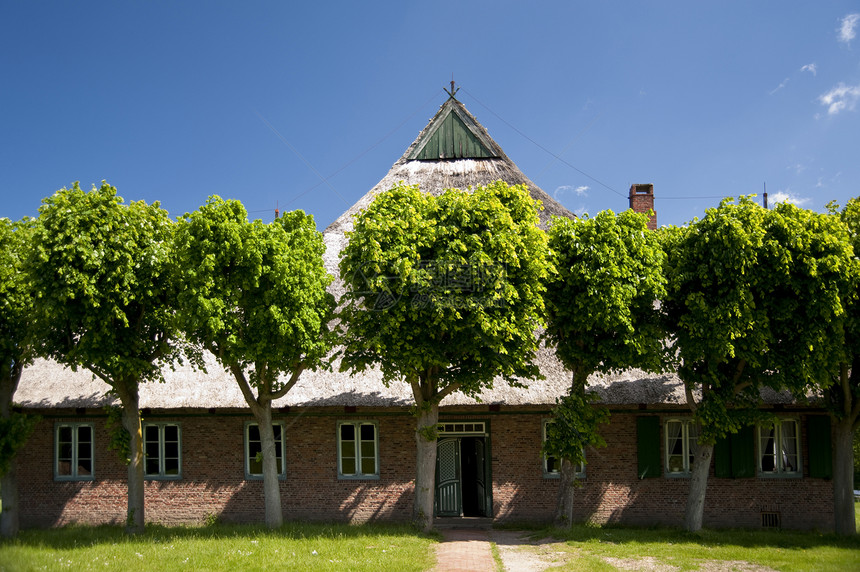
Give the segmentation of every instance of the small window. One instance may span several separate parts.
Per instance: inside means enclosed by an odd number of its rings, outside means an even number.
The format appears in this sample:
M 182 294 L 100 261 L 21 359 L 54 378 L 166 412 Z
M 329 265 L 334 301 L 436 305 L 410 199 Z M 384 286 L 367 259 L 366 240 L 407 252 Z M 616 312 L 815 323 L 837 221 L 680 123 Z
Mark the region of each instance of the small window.
M 262 445 L 258 423 L 247 423 L 245 427 L 245 462 L 246 478 L 253 479 L 258 479 L 263 477 Z M 282 479 L 286 478 L 285 459 L 284 427 L 283 423 L 278 422 L 272 424 L 274 435 L 276 454 L 276 464 L 278 477 Z
M 144 451 L 144 474 L 146 478 L 155 479 L 177 479 L 181 477 L 181 448 L 180 429 L 179 425 L 171 423 L 145 423 L 143 427 Z
M 761 476 L 783 475 L 788 476 L 800 476 L 802 471 L 799 444 L 799 424 L 797 420 L 791 419 L 780 419 L 769 422 L 761 423 L 757 427 L 759 448 L 758 453 L 759 464 L 758 469 Z
M 355 479 L 374 479 L 379 477 L 378 446 L 378 434 L 377 425 L 372 422 L 339 422 L 338 427 L 338 478 Z
M 695 422 L 691 419 L 671 419 L 666 421 L 664 426 L 665 444 L 665 465 L 664 469 L 667 476 L 689 476 L 693 466 L 697 446 L 698 428 Z
M 56 426 L 55 433 L 55 480 L 94 480 L 94 425 L 90 423 L 61 423 Z
M 543 473 L 545 478 L 559 478 L 561 470 L 561 461 L 556 457 L 552 455 L 542 455 L 543 467 Z M 585 463 L 583 462 L 576 467 L 576 478 L 580 479 L 585 478 Z M 542 443 L 546 441 L 547 435 L 547 426 L 552 422 L 551 418 L 543 421 L 542 430 Z

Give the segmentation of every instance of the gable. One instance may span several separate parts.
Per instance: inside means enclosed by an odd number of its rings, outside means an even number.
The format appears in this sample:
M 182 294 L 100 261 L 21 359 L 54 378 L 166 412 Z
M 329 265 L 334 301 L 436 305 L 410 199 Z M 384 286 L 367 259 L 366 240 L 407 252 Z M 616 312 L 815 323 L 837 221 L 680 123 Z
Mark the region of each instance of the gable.
M 492 140 L 478 129 L 477 125 L 472 125 L 472 121 L 458 110 L 449 100 L 432 122 L 429 128 L 407 159 L 417 160 L 495 158 L 500 156 L 496 150 Z

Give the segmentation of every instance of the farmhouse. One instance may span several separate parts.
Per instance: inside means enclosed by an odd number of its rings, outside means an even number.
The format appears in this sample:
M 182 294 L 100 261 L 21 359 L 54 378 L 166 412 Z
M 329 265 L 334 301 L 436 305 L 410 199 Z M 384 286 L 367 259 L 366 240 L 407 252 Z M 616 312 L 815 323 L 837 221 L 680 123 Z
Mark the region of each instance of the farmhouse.
M 411 517 L 415 468 L 415 443 L 410 391 L 405 383 L 384 387 L 376 370 L 354 377 L 336 370 L 304 373 L 297 386 L 273 405 L 283 512 L 286 519 L 352 521 L 407 520 Z M 140 392 L 144 432 L 147 521 L 168 523 L 202 522 L 213 515 L 225 521 L 262 521 L 264 512 L 259 432 L 234 380 L 211 358 L 204 373 L 186 365 L 165 373 L 166 384 L 142 384 Z M 437 518 L 482 517 L 496 522 L 547 521 L 553 516 L 559 479 L 556 460 L 541 456 L 541 443 L 553 403 L 569 387 L 571 376 L 548 349 L 537 355 L 544 380 L 523 380 L 529 387 L 521 390 L 500 382 L 474 400 L 454 393 L 441 402 L 436 480 Z M 616 375 L 591 377 L 589 384 L 613 415 L 602 431 L 608 447 L 586 451 L 587 463 L 579 469 L 582 487 L 577 491 L 575 517 L 600 523 L 659 524 L 681 525 L 683 518 L 696 433 L 678 377 L 631 370 Z M 122 523 L 126 514 L 126 468 L 110 449 L 105 406 L 115 403 L 106 385 L 85 371 L 74 372 L 50 361 L 39 360 L 24 372 L 14 402 L 26 412 L 43 416 L 33 436 L 18 456 L 21 526 L 53 526 L 71 523 Z M 829 529 L 833 527 L 833 495 L 830 477 L 829 419 L 822 411 L 773 392 L 763 394 L 765 405 L 777 414 L 777 421 L 750 428 L 717 445 L 704 514 L 704 526 L 774 526 Z M 453 94 L 381 182 L 325 230 L 327 268 L 336 276 L 338 257 L 355 214 L 378 194 L 402 180 L 434 195 L 450 187 L 466 188 L 496 181 L 527 185 L 533 197 L 543 202 L 542 226 L 553 216 L 572 215 L 527 178 Z M 630 190 L 630 206 L 646 212 L 653 207 L 653 186 L 636 184 Z M 336 281 L 335 294 L 344 287 Z

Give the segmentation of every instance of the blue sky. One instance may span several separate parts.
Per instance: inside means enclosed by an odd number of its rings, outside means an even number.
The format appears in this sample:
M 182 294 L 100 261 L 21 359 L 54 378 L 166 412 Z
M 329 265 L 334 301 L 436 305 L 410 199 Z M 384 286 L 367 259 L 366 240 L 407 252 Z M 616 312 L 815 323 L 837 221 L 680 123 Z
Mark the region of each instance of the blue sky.
M 272 220 L 275 208 L 312 212 L 321 230 L 375 185 L 447 98 L 443 90 L 454 75 L 460 99 L 516 163 L 536 183 L 575 213 L 625 209 L 631 183 L 654 183 L 660 224 L 684 224 L 724 197 L 768 191 L 769 196 L 821 211 L 827 202 L 860 195 L 860 2 L 648 2 L 455 2 L 9 2 L 0 5 L 0 217 L 36 216 L 41 199 L 78 180 L 85 189 L 106 179 L 127 200 L 159 201 L 174 217 L 195 209 L 211 194 L 240 199 L 255 219 Z

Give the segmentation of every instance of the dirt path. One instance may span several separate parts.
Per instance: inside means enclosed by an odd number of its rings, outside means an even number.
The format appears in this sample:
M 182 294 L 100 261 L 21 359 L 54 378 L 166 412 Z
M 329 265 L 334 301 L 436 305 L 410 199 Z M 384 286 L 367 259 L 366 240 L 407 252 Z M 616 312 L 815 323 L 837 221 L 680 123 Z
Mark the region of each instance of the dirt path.
M 537 540 L 529 538 L 528 532 L 500 530 L 492 530 L 489 534 L 489 540 L 495 543 L 502 560 L 505 572 L 542 572 L 548 569 L 561 566 L 576 559 L 576 555 L 566 543 L 547 538 Z M 654 557 L 631 558 L 621 558 L 605 557 L 603 561 L 619 570 L 627 571 L 674 572 L 680 568 L 659 561 Z M 705 572 L 777 572 L 770 568 L 742 561 L 714 561 L 702 561 L 699 565 L 699 569 Z

